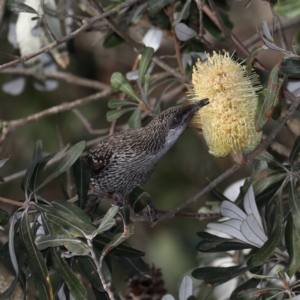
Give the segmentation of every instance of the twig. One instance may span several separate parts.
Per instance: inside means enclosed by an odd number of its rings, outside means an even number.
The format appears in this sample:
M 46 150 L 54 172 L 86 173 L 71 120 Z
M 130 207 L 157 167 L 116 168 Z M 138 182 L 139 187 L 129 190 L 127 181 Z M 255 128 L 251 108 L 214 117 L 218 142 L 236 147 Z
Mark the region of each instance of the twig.
M 17 206 L 25 208 L 25 206 L 23 202 L 20 202 L 13 200 L 1 197 L 0 198 L 0 202 L 1 202 Z
M 27 61 L 32 58 L 41 54 L 42 53 L 50 51 L 58 45 L 63 43 L 75 37 L 75 36 L 91 27 L 94 23 L 107 17 L 119 12 L 119 11 L 132 5 L 135 3 L 141 1 L 139 0 L 129 0 L 125 2 L 106 12 L 101 15 L 93 17 L 94 18 L 84 19 L 83 21 L 83 25 L 76 30 L 67 35 L 62 38 L 51 43 L 41 48 L 37 51 L 27 55 L 25 55 L 21 57 L 10 62 L 4 64 L 0 66 L 0 70 L 2 70 L 17 64 L 17 63 Z
M 85 127 L 90 134 L 95 135 L 101 135 L 107 132 L 107 129 L 94 129 L 88 119 L 76 108 L 71 111 L 79 118 L 79 119 Z
M 23 126 L 28 123 L 39 120 L 46 117 L 66 111 L 68 111 L 81 105 L 95 101 L 101 98 L 106 97 L 110 95 L 114 92 L 112 88 L 109 88 L 103 91 L 68 103 L 63 103 L 32 115 L 20 119 L 9 121 L 3 121 L 3 128 L 2 135 L 0 139 L 0 145 L 5 139 L 8 133 L 12 130 L 18 127 Z
M 185 208 L 201 200 L 203 196 L 209 192 L 225 179 L 234 173 L 243 166 L 247 165 L 253 161 L 256 157 L 258 155 L 265 149 L 266 149 L 271 142 L 286 123 L 287 121 L 293 114 L 297 108 L 300 102 L 300 97 L 296 98 L 294 96 L 294 100 L 292 104 L 284 117 L 279 121 L 277 126 L 273 129 L 266 139 L 264 139 L 254 151 L 249 154 L 245 156 L 245 164 L 243 165 L 239 164 L 235 164 L 214 180 L 205 188 L 200 192 L 193 197 L 165 215 L 157 221 L 152 224 L 153 227 L 159 222 L 164 219 L 169 218 L 173 216 L 184 208 Z
M 45 17 L 45 14 L 42 14 L 41 18 L 49 34 L 50 34 L 54 41 L 55 41 L 59 40 L 57 39 L 49 26 L 49 25 Z
M 185 70 L 182 63 L 182 59 L 180 50 L 180 46 L 179 41 L 175 32 L 174 25 L 173 27 L 174 20 L 173 15 L 174 11 L 174 7 L 172 6 L 168 6 L 165 10 L 165 14 L 168 16 L 170 25 L 171 27 L 172 35 L 173 39 L 177 62 L 180 70 L 183 75 L 185 74 Z
M 103 83 L 97 81 L 84 78 L 74 75 L 70 73 L 57 71 L 45 71 L 44 73 L 47 79 L 48 78 L 62 80 L 68 83 L 76 85 L 94 89 L 99 90 L 103 90 L 109 88 L 110 86 Z M 0 70 L 0 74 L 7 74 L 25 76 L 34 76 L 35 74 L 31 70 L 25 69 L 8 68 L 4 70 Z
M 204 33 L 203 26 L 203 9 L 202 11 L 203 4 L 202 0 L 195 0 L 195 1 L 197 5 L 197 7 L 199 11 L 199 36 L 202 37 L 203 37 Z

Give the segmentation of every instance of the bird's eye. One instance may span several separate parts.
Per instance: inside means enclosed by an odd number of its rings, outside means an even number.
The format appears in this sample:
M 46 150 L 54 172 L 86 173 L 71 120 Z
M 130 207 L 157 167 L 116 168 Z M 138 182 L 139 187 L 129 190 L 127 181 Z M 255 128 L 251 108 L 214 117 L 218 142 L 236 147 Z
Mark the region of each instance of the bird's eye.
M 181 117 L 179 116 L 175 116 L 173 120 L 175 124 L 176 123 L 180 123 L 181 119 Z

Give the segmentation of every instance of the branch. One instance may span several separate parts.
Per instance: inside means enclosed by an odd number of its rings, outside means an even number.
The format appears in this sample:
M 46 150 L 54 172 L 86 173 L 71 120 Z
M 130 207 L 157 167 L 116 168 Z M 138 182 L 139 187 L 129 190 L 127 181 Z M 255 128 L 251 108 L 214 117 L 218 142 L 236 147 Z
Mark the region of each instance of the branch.
M 243 166 L 249 164 L 264 150 L 265 150 L 275 137 L 295 111 L 300 103 L 300 97 L 295 98 L 292 104 L 284 117 L 279 121 L 277 126 L 271 131 L 267 138 L 263 140 L 255 150 L 249 154 L 245 156 L 245 165 L 237 164 L 233 165 L 232 167 L 228 169 L 222 174 L 213 181 L 205 188 L 200 192 L 193 197 L 182 204 L 173 210 L 169 212 L 157 221 L 152 224 L 153 227 L 160 221 L 167 218 L 173 217 L 177 213 L 183 209 L 191 205 L 200 201 L 204 195 L 211 191 L 214 188 L 221 182 L 228 177 L 234 173 Z
M 71 73 L 56 71 L 45 71 L 44 73 L 47 79 L 48 78 L 62 80 L 68 83 L 76 85 L 94 89 L 99 90 L 101 90 L 109 88 L 109 85 L 99 82 L 95 80 L 86 79 L 72 74 Z M 0 70 L 0 74 L 20 75 L 21 76 L 34 76 L 35 74 L 31 70 L 25 69 L 8 68 L 4 70 Z
M 0 145 L 5 139 L 8 134 L 14 129 L 18 127 L 23 126 L 28 123 L 39 120 L 48 116 L 49 116 L 66 111 L 68 111 L 84 104 L 92 102 L 104 97 L 111 95 L 115 91 L 111 88 L 107 88 L 106 90 L 97 93 L 68 103 L 63 103 L 32 115 L 20 119 L 9 121 L 3 121 L 3 130 L 2 135 L 0 139 Z
M 6 203 L 8 204 L 17 206 L 25 208 L 25 206 L 23 202 L 20 202 L 13 200 L 1 197 L 0 198 L 0 202 Z
M 141 0 L 129 0 L 125 2 L 106 12 L 101 15 L 93 17 L 88 19 L 88 18 L 83 20 L 83 25 L 76 30 L 67 35 L 62 38 L 51 43 L 43 47 L 37 51 L 27 55 L 25 55 L 21 57 L 10 62 L 4 64 L 0 66 L 0 70 L 2 70 L 17 64 L 20 62 L 28 61 L 28 60 L 45 52 L 47 52 L 51 50 L 60 44 L 64 43 L 78 35 L 80 33 L 88 29 L 96 22 L 114 14 L 119 12 L 119 11 L 132 5 L 140 1 Z

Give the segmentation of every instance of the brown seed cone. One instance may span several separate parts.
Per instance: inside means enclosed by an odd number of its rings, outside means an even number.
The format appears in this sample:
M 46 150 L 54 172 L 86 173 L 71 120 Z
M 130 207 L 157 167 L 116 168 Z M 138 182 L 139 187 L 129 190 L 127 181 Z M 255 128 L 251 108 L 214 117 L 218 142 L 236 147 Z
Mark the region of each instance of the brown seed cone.
M 152 274 L 152 278 L 146 277 L 142 277 L 138 279 L 128 279 L 127 284 L 127 292 L 125 298 L 127 300 L 160 300 L 167 292 L 164 286 L 164 282 L 162 278 L 162 274 L 160 269 L 156 269 L 153 265 L 151 268 Z

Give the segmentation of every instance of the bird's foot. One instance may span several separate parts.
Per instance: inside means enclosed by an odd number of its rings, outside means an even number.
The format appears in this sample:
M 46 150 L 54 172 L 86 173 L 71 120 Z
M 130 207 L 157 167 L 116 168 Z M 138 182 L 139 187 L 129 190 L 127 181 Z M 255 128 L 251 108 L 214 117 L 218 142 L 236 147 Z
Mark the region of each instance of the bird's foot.
M 158 220 L 158 216 L 159 216 L 158 212 L 154 206 L 152 202 L 151 201 L 148 205 L 149 215 L 151 222 Z
M 125 206 L 127 204 L 126 201 L 125 196 L 120 193 L 114 193 L 113 196 L 116 200 L 116 205 L 121 206 Z

